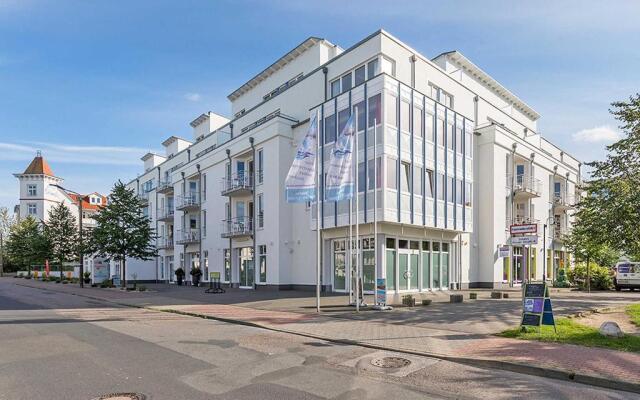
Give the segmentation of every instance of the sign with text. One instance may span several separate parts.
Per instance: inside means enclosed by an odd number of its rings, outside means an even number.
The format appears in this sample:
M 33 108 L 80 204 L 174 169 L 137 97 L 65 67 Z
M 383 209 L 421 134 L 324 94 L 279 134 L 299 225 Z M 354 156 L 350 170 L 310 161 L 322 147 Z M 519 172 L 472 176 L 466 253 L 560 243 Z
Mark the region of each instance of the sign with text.
M 379 305 L 386 305 L 386 279 L 384 278 L 378 278 L 376 284 L 376 303 Z
M 522 310 L 521 326 L 536 326 L 540 328 L 543 325 L 553 325 L 555 331 L 555 321 L 553 315 L 552 307 L 548 288 L 546 283 L 527 283 L 524 288 L 523 311 Z
M 514 245 L 530 245 L 537 244 L 538 242 L 538 236 L 532 235 L 528 235 L 530 236 L 523 236 L 511 237 L 511 244 Z
M 505 257 L 509 257 L 510 253 L 510 247 L 508 246 L 500 246 L 498 249 L 499 257 L 503 258 Z
M 101 283 L 104 281 L 109 279 L 110 272 L 110 268 L 109 263 L 105 258 L 95 257 L 93 261 L 93 283 Z
M 515 225 L 511 225 L 510 228 L 510 233 L 513 234 L 526 234 L 537 233 L 537 224 L 519 224 Z

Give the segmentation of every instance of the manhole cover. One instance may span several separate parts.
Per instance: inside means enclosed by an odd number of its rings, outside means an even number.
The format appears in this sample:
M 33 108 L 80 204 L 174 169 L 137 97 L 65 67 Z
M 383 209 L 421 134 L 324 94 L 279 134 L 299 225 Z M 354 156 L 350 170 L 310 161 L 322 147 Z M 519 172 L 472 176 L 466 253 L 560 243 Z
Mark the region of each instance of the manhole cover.
M 411 364 L 411 361 L 405 358 L 391 356 L 387 357 L 376 358 L 371 361 L 371 364 L 377 367 L 382 368 L 400 368 L 405 367 Z
M 109 394 L 105 395 L 92 399 L 93 400 L 145 400 L 146 396 L 142 394 L 136 393 L 111 393 L 113 394 Z

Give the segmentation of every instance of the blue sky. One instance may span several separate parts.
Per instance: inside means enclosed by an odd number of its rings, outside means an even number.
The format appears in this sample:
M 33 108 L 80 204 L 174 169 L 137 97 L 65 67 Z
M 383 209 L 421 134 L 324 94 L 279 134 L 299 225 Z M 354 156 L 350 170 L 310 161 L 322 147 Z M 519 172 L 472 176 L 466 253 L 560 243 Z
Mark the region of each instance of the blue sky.
M 585 161 L 603 157 L 604 147 L 620 134 L 608 112 L 609 102 L 626 98 L 640 88 L 640 23 L 640 2 L 624 1 L 503 2 L 489 1 L 316 1 L 97 1 L 0 0 L 0 206 L 13 206 L 18 200 L 18 184 L 12 173 L 22 171 L 40 148 L 57 175 L 65 178 L 67 187 L 81 192 L 107 191 L 116 179 L 132 179 L 141 169 L 140 157 L 148 150 L 161 150 L 161 141 L 172 134 L 190 137 L 189 121 L 208 109 L 228 116 L 230 108 L 225 96 L 308 36 L 319 36 L 346 48 L 381 27 L 387 30 L 428 57 L 456 48 L 540 113 L 539 131 L 558 145 Z

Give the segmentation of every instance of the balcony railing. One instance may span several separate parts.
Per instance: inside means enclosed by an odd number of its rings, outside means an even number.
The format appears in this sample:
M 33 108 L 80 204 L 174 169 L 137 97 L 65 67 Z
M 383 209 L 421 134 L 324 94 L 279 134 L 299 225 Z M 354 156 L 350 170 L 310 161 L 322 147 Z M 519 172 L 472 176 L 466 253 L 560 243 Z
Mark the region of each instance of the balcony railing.
M 200 233 L 199 229 L 188 229 L 186 230 L 179 230 L 177 233 L 177 237 L 176 244 L 185 244 L 196 243 L 200 241 Z
M 138 193 L 136 197 L 137 197 L 139 201 L 145 205 L 148 203 L 149 197 L 149 192 L 144 191 L 139 193 Z
M 175 211 L 173 207 L 164 207 L 166 208 L 161 208 L 157 209 L 157 219 L 160 221 L 171 221 L 174 219 Z
M 157 189 L 158 193 L 164 193 L 162 194 L 174 192 L 173 191 L 173 182 L 170 180 L 163 180 L 159 182 Z
M 539 225 L 540 221 L 537 219 L 532 217 L 524 216 L 517 216 L 513 218 L 507 218 L 506 221 L 506 229 L 509 230 L 512 224 L 513 225 L 521 225 L 534 224 L 538 226 L 538 231 L 540 227 Z
M 157 248 L 160 249 L 166 249 L 173 248 L 174 246 L 174 242 L 173 237 L 161 237 L 157 239 Z
M 200 204 L 200 195 L 196 192 L 189 192 L 183 196 L 179 196 L 177 200 L 176 209 L 183 210 L 191 209 L 195 209 L 199 208 Z
M 247 173 L 235 174 L 228 178 L 226 177 L 222 179 L 221 184 L 221 194 L 227 196 L 225 195 L 240 194 L 247 194 L 252 192 L 253 188 L 253 180 L 252 173 L 248 172 Z
M 569 230 L 567 226 L 565 225 L 555 225 L 554 228 L 554 239 L 557 240 L 562 240 L 564 236 L 568 234 Z
M 576 203 L 576 197 L 570 194 L 554 193 L 553 203 L 555 208 L 562 209 L 569 209 L 574 207 Z
M 508 187 L 511 188 L 516 195 L 526 195 L 529 197 L 538 197 L 541 195 L 541 191 L 542 185 L 540 180 L 533 177 L 527 174 L 519 174 L 521 175 L 516 175 L 514 180 L 512 175 L 507 176 Z
M 245 236 L 251 236 L 253 232 L 253 219 L 249 217 L 239 217 L 228 220 L 222 220 L 221 235 L 224 238 L 236 237 Z

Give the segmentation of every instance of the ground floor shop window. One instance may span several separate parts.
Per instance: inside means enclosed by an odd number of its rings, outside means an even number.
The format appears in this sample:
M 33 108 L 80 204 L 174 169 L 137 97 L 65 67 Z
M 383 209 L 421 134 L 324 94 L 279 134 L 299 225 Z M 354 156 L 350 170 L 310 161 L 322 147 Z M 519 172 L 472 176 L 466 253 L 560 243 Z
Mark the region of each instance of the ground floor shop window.
M 375 287 L 375 238 L 363 238 L 362 241 L 362 250 L 363 286 L 363 290 L 368 291 L 373 291 Z
M 431 242 L 423 241 L 422 244 L 422 289 L 431 289 Z
M 442 280 L 441 287 L 448 288 L 449 284 L 449 258 L 450 260 L 449 250 L 450 246 L 449 243 L 442 243 L 442 248 L 441 255 L 442 259 L 441 262 L 441 266 Z
M 259 248 L 259 282 L 262 283 L 266 283 L 267 281 L 267 250 L 266 245 L 260 245 Z
M 523 278 L 523 247 L 513 247 L 513 269 L 512 274 L 514 283 L 521 283 Z
M 386 290 L 396 290 L 396 284 L 395 280 L 396 272 L 396 240 L 392 238 L 387 238 L 386 241 Z
M 346 242 L 343 240 L 337 240 L 333 242 L 334 250 L 334 267 L 333 286 L 334 290 L 341 291 L 346 291 Z
M 433 250 L 432 255 L 432 259 L 433 267 L 432 271 L 433 275 L 433 288 L 437 288 L 441 287 L 440 275 L 440 271 L 441 259 L 440 250 L 441 244 L 438 242 L 433 242 L 432 245 Z

